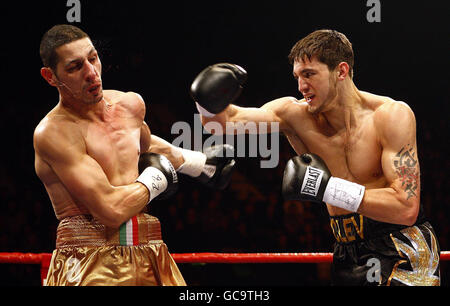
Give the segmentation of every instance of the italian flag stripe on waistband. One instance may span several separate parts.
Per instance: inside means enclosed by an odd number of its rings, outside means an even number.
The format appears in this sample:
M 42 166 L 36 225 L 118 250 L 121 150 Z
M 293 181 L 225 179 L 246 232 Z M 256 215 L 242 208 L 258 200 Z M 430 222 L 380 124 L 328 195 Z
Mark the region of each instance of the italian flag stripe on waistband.
M 129 220 L 121 225 L 119 229 L 119 241 L 120 245 L 127 246 L 138 245 L 139 243 L 138 221 L 136 216 L 135 216 Z

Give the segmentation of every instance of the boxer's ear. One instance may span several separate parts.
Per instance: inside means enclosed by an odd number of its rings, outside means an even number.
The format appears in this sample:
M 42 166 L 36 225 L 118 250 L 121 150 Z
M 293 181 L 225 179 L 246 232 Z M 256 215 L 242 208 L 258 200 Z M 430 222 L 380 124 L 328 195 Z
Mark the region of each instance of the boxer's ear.
M 40 71 L 42 77 L 52 86 L 57 87 L 58 84 L 57 79 L 51 68 L 46 67 L 42 67 Z
M 347 62 L 343 62 L 339 63 L 336 69 L 337 75 L 338 80 L 344 80 L 349 73 L 350 69 L 350 68 Z

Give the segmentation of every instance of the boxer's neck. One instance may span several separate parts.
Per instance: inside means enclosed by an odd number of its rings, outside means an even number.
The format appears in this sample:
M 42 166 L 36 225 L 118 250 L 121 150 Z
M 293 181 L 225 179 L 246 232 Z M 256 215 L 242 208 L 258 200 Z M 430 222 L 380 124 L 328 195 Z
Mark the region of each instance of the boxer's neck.
M 111 105 L 104 97 L 99 102 L 92 104 L 86 104 L 71 100 L 64 99 L 60 98 L 60 103 L 59 101 L 60 106 L 70 113 L 82 119 L 86 119 L 90 120 L 95 121 L 99 120 L 104 121 L 108 110 Z
M 361 94 L 352 81 L 348 80 L 339 84 L 337 90 L 337 95 L 329 105 L 329 107 L 322 113 L 330 126 L 337 132 L 344 130 L 349 130 L 359 125 L 359 115 L 364 109 L 364 100 Z

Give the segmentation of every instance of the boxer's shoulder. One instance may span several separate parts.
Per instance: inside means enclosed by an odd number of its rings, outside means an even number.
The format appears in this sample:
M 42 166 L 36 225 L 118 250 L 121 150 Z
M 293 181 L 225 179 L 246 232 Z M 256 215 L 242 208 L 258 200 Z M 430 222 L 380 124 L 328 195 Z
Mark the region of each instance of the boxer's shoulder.
M 125 92 L 117 90 L 103 90 L 104 98 L 108 103 L 113 104 L 121 103 L 126 102 L 133 102 L 133 100 L 137 99 L 141 96 L 131 92 Z
M 146 106 L 144 101 L 141 95 L 137 93 L 133 92 L 124 92 L 116 90 L 104 90 L 104 97 L 107 102 L 113 105 L 118 106 L 122 109 L 126 110 L 134 114 L 138 114 L 142 115 L 145 114 L 145 110 Z
M 396 101 L 392 99 L 387 99 L 377 107 L 374 112 L 374 123 L 377 125 L 386 127 L 395 126 L 400 123 L 406 121 L 410 122 L 414 122 L 415 118 L 414 114 L 412 110 L 409 105 L 404 102 L 400 101 Z
M 383 143 L 390 139 L 396 139 L 394 138 L 402 139 L 404 135 L 413 135 L 410 133 L 414 133 L 416 124 L 414 112 L 408 104 L 404 102 L 395 100 L 388 97 L 380 97 L 377 98 L 373 112 L 373 124 L 378 136 L 379 140 Z
M 76 117 L 72 115 L 63 109 L 57 106 L 48 113 L 39 123 L 36 127 L 34 132 L 35 136 L 44 135 L 54 133 L 58 134 L 58 132 L 62 133 L 66 130 L 70 131 L 74 131 L 73 126 L 77 124 Z
M 262 106 L 262 109 L 272 112 L 278 119 L 281 125 L 280 128 L 284 133 L 295 133 L 295 126 L 297 126 L 298 122 L 304 122 L 307 118 L 307 106 L 306 102 L 302 101 L 290 96 L 286 96 L 271 101 Z
M 402 101 L 397 101 L 390 97 L 386 96 L 376 95 L 368 92 L 360 91 L 365 102 L 365 106 L 373 110 L 377 114 L 382 114 L 380 115 L 388 114 L 393 111 L 412 111 L 408 104 Z
M 37 154 L 42 158 L 51 156 L 58 152 L 62 153 L 67 150 L 67 147 L 70 147 L 72 152 L 76 148 L 84 149 L 84 143 L 82 134 L 77 122 L 71 116 L 64 114 L 55 114 L 51 113 L 42 119 L 35 129 L 33 136 L 33 143 Z
M 278 116 L 283 119 L 288 119 L 288 117 L 293 117 L 297 118 L 303 114 L 306 115 L 307 113 L 307 103 L 303 100 L 297 100 L 295 97 L 287 96 L 286 97 L 282 97 L 271 101 L 263 106 L 264 109 L 270 110 Z
M 406 103 L 402 101 L 397 101 L 389 98 L 385 101 L 376 109 L 376 113 L 378 114 L 385 115 L 395 115 L 401 113 L 413 113 L 413 112 L 409 105 Z

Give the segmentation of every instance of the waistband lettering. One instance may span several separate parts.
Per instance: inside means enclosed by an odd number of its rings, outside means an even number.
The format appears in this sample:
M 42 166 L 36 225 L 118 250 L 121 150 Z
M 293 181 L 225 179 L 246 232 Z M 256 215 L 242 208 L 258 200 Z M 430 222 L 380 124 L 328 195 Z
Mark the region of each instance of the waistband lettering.
M 341 242 L 345 243 L 355 241 L 359 237 L 360 240 L 364 239 L 363 226 L 363 216 L 359 214 L 359 225 L 354 216 L 347 218 L 330 218 L 330 223 L 333 233 L 337 242 Z

